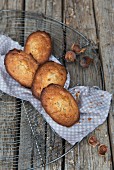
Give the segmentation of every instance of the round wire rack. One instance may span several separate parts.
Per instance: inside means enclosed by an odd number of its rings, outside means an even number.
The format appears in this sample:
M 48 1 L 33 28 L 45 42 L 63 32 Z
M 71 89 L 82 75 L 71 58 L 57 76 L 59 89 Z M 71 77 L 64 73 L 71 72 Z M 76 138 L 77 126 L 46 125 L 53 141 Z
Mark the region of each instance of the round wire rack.
M 1 91 L 0 94 L 0 137 L 1 135 L 0 142 L 0 164 L 5 167 L 10 169 L 11 167 L 21 169 L 27 169 L 44 166 L 57 160 L 62 157 L 70 151 L 71 151 L 74 146 L 72 146 L 66 141 L 60 137 L 54 131 L 46 122 L 42 115 L 35 110 L 31 104 L 26 101 L 22 101 L 19 99 L 9 96 Z M 70 49 L 71 46 L 74 42 L 78 44 L 82 47 L 85 47 L 90 45 L 89 41 L 84 35 L 60 22 L 57 21 L 42 14 L 26 12 L 24 11 L 4 10 L 0 10 L 0 34 L 4 34 L 9 36 L 14 40 L 19 42 L 23 47 L 25 42 L 28 35 L 34 31 L 39 30 L 43 30 L 47 32 L 51 35 L 52 40 L 53 48 L 52 54 L 61 62 L 65 65 L 64 56 L 66 51 Z M 93 66 L 96 72 L 100 69 L 98 69 L 99 64 L 98 63 Z M 74 86 L 73 79 L 71 79 L 70 87 Z M 81 83 L 78 80 L 77 84 Z M 78 61 L 76 64 L 79 65 Z

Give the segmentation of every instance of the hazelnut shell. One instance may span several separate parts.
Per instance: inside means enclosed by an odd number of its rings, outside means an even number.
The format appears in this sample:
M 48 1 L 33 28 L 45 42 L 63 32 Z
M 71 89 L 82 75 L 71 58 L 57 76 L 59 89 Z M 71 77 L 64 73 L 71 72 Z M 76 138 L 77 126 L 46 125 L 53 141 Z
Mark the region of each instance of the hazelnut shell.
M 65 60 L 68 62 L 75 62 L 76 60 L 76 54 L 72 51 L 67 51 L 65 55 Z
M 100 146 L 98 148 L 98 154 L 101 156 L 105 156 L 106 152 L 107 152 L 108 148 L 106 145 L 102 144 L 100 144 Z
M 80 46 L 79 45 L 74 43 L 71 47 L 71 50 L 75 52 L 75 53 L 79 53 L 81 50 Z
M 88 68 L 91 63 L 93 60 L 93 59 L 87 56 L 83 56 L 81 60 L 80 61 L 80 65 L 84 68 Z
M 95 136 L 90 136 L 88 140 L 88 144 L 94 147 L 96 147 L 99 143 L 99 142 Z
M 75 52 L 77 54 L 84 53 L 86 50 L 86 48 L 80 48 L 80 46 L 79 45 L 74 43 L 71 47 L 71 50 Z

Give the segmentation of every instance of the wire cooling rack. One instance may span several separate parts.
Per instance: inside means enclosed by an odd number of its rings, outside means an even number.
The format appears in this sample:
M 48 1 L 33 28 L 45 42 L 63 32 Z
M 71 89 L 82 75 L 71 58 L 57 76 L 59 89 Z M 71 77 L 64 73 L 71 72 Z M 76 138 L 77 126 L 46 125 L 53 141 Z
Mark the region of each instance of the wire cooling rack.
M 15 98 L 1 92 L 0 93 L 0 166 L 3 166 L 4 168 L 11 169 L 17 168 L 20 169 L 32 169 L 32 168 L 45 166 L 45 165 L 55 161 L 62 157 L 67 153 L 74 147 L 69 144 L 55 133 L 46 122 L 42 116 L 36 111 L 30 103 Z M 37 13 L 31 13 L 22 11 L 6 10 L 2 10 L 0 13 L 0 34 L 4 34 L 9 36 L 14 40 L 19 42 L 23 46 L 28 35 L 34 31 L 39 30 L 43 30 L 49 33 L 52 38 L 53 50 L 52 54 L 57 57 L 60 61 L 64 63 L 64 60 L 63 60 L 65 52 L 70 49 L 71 46 L 74 42 L 79 44 L 82 47 L 89 46 L 89 41 L 82 34 L 75 30 L 66 26 L 66 25 L 53 19 Z

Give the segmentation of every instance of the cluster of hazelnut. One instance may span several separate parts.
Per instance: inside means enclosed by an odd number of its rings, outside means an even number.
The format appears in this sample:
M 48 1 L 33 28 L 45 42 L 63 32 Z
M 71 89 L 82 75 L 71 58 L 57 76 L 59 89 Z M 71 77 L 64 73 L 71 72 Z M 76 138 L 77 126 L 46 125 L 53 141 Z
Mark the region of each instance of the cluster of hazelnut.
M 82 66 L 84 68 L 88 68 L 91 63 L 93 60 L 90 56 L 84 55 L 85 51 L 86 53 L 87 48 L 80 48 L 80 46 L 79 45 L 74 43 L 71 47 L 71 50 L 66 52 L 65 56 L 65 60 L 68 62 L 75 62 L 76 61 L 76 57 L 80 55 L 81 57 L 80 62 L 80 66 Z
M 99 146 L 98 147 L 98 154 L 101 156 L 105 156 L 106 152 L 107 152 L 108 148 L 106 145 L 102 144 L 100 144 L 100 143 L 95 136 L 91 136 L 88 140 L 88 144 L 92 146 L 93 147 Z

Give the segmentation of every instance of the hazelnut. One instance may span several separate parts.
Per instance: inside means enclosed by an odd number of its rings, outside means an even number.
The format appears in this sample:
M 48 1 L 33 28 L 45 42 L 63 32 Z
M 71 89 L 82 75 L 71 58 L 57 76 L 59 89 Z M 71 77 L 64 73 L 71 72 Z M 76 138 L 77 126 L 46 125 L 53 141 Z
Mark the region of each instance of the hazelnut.
M 71 50 L 75 52 L 75 53 L 79 53 L 81 49 L 79 45 L 74 43 L 71 47 Z
M 86 56 L 82 57 L 82 59 L 80 61 L 80 65 L 84 68 L 88 68 L 89 66 L 93 60 L 93 59 L 87 56 Z
M 108 148 L 106 145 L 102 144 L 101 144 L 98 149 L 98 154 L 101 156 L 105 156 L 106 152 L 107 152 Z
M 76 54 L 72 51 L 67 51 L 65 55 L 65 60 L 68 62 L 74 62 L 76 59 Z
M 86 48 L 80 48 L 80 46 L 79 45 L 74 43 L 71 47 L 71 50 L 75 52 L 77 54 L 84 53 L 86 50 Z
M 86 50 L 86 48 L 82 48 L 80 52 L 80 53 L 84 53 Z
M 94 147 L 95 147 L 100 144 L 99 143 L 99 142 L 95 136 L 91 136 L 88 140 L 88 144 Z

